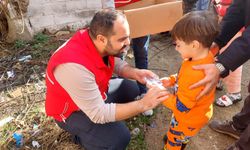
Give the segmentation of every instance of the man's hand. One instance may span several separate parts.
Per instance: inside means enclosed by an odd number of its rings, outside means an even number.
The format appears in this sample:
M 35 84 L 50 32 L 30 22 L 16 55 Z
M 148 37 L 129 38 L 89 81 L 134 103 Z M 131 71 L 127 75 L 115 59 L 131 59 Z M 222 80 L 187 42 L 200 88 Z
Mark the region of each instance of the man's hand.
M 123 67 L 121 71 L 120 76 L 126 78 L 135 80 L 141 83 L 142 84 L 146 84 L 146 81 L 143 79 L 148 78 L 152 78 L 159 77 L 156 74 L 149 70 L 144 69 L 140 69 L 129 66 L 131 65 L 127 65 Z
M 203 91 L 198 95 L 196 99 L 198 99 L 200 98 L 212 90 L 215 85 L 216 87 L 216 85 L 218 82 L 220 76 L 220 72 L 219 71 L 215 65 L 216 64 L 209 64 L 205 65 L 201 65 L 193 66 L 193 69 L 198 70 L 204 70 L 205 76 L 203 79 L 198 82 L 194 84 L 189 87 L 191 89 L 204 85 L 205 85 L 205 87 Z
M 143 98 L 140 100 L 139 101 L 139 102 L 143 108 L 143 112 L 147 110 L 155 108 L 157 105 L 165 100 L 169 97 L 169 93 L 165 90 L 163 90 L 156 86 L 152 86 L 154 87 L 150 88 Z
M 143 69 L 136 69 L 136 71 L 135 80 L 136 80 L 142 84 L 146 84 L 145 78 L 154 78 L 158 77 L 156 74 L 149 70 Z
M 131 103 L 118 104 L 117 102 L 116 107 L 116 115 L 115 117 L 116 121 L 123 120 L 129 118 L 138 114 L 154 108 L 159 104 L 165 100 L 169 97 L 168 92 L 165 90 L 163 90 L 156 86 L 155 86 L 151 88 L 150 88 L 143 98 L 137 101 L 129 102 Z M 127 92 L 129 92 L 128 90 Z

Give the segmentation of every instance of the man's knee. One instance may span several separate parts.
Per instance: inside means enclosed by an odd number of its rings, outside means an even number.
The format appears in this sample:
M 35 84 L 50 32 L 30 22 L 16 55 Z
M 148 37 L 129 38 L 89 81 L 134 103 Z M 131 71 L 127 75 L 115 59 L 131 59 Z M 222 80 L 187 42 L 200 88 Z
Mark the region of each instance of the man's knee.
M 114 143 L 113 147 L 114 146 L 113 148 L 114 150 L 119 149 L 126 149 L 126 147 L 127 147 L 129 143 L 131 138 L 130 133 L 128 129 L 121 131 L 118 135 L 117 133 L 117 137 L 114 137 L 115 141 L 114 139 Z
M 122 84 L 124 91 L 130 91 L 126 93 L 127 98 L 129 99 L 133 99 L 140 94 L 140 91 L 137 85 L 137 83 L 131 80 L 124 80 L 124 82 Z
M 93 135 L 94 139 L 88 142 L 85 143 L 90 144 L 91 142 L 98 146 L 97 150 L 98 149 L 100 149 L 100 146 L 106 147 L 106 149 L 113 150 L 125 150 L 128 145 L 130 141 L 130 132 L 128 128 L 126 126 L 124 122 L 113 122 L 115 123 L 110 123 L 106 125 L 103 125 L 106 127 L 96 128 L 98 129 L 94 132 L 99 134 L 97 135 Z M 95 148 L 91 147 L 91 150 Z

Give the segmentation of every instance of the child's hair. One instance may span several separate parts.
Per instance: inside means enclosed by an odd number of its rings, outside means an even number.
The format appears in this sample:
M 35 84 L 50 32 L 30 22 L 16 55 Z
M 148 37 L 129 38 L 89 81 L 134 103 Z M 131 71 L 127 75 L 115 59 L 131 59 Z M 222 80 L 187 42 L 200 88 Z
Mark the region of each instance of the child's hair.
M 185 43 L 189 43 L 195 40 L 196 40 L 201 43 L 204 47 L 209 48 L 214 40 L 215 38 L 219 33 L 218 17 L 213 13 L 208 11 L 193 11 L 183 16 L 174 26 L 171 32 L 171 35 L 174 40 L 178 39 L 184 41 Z

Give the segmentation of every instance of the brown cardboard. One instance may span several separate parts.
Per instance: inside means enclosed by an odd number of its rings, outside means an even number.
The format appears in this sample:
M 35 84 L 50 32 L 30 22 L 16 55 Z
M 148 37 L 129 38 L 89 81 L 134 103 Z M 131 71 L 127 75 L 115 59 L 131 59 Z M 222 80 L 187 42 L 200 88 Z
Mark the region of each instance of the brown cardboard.
M 183 12 L 182 11 L 182 1 L 170 0 L 144 0 L 137 2 L 121 7 L 117 9 L 123 10 L 128 20 L 130 27 L 131 38 L 134 38 L 144 36 L 149 34 L 153 34 L 171 30 L 173 26 L 181 17 Z

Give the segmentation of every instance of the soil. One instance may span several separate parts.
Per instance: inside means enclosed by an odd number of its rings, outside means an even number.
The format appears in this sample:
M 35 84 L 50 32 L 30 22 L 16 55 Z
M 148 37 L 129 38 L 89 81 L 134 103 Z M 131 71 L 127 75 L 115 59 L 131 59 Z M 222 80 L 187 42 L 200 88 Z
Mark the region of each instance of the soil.
M 20 128 L 26 129 L 22 132 L 27 136 L 29 136 L 24 149 L 32 149 L 31 144 L 31 140 L 36 140 L 43 146 L 39 149 L 80 149 L 78 146 L 73 144 L 69 139 L 69 135 L 56 127 L 51 119 L 46 119 L 44 112 L 44 95 L 45 91 L 44 78 L 44 72 L 48 58 L 54 50 L 71 36 L 67 35 L 68 36 L 55 38 L 43 45 L 38 45 L 42 43 L 35 43 L 35 45 L 22 48 L 17 52 L 13 52 L 6 49 L 0 53 L 0 62 L 1 66 L 0 71 L 1 74 L 6 74 L 6 70 L 13 68 L 16 73 L 16 77 L 11 80 L 2 77 L 0 87 L 1 94 L 0 101 L 0 120 L 7 116 L 12 116 L 20 118 L 11 123 Z M 165 34 L 151 36 L 148 61 L 149 59 L 149 69 L 153 71 L 161 77 L 168 76 L 177 72 L 179 68 L 181 60 L 180 55 L 175 51 L 170 37 Z M 171 115 L 171 111 L 161 105 L 154 110 L 154 115 L 151 123 L 145 125 L 145 139 L 147 150 L 163 150 L 163 145 L 162 138 L 166 131 L 170 120 Z M 215 132 L 206 126 L 200 131 L 198 135 L 192 138 L 186 149 L 187 150 L 223 150 L 235 141 L 235 139 L 225 135 Z M 215 106 L 212 120 L 230 120 L 233 115 L 240 111 L 243 104 L 243 99 L 242 101 L 232 106 L 225 108 Z M 245 69 L 250 67 L 250 62 L 247 62 L 243 67 L 242 90 L 243 98 L 247 96 L 247 86 L 250 79 L 250 70 Z M 27 63 L 21 63 L 12 60 L 12 57 L 6 57 L 12 53 L 15 59 L 28 54 L 38 57 L 38 60 L 33 60 Z M 7 144 L 1 142 L 1 137 L 5 136 L 0 134 L 0 149 L 6 149 L 1 147 L 1 143 L 7 145 L 9 150 L 14 148 L 14 141 L 11 137 L 11 131 L 9 132 L 10 137 L 7 141 Z M 33 131 L 33 125 L 39 125 L 40 132 L 36 134 L 36 137 L 32 137 L 30 131 Z M 224 94 L 225 90 L 216 92 L 216 98 Z M 135 142 L 135 146 L 128 149 L 144 150 L 144 148 L 133 148 L 140 144 Z M 133 65 L 134 59 L 128 57 L 127 61 Z M 34 46 L 42 49 L 42 51 L 34 50 Z M 22 85 L 21 88 L 14 89 L 18 85 Z M 36 85 L 29 84 L 33 80 Z M 0 45 L 1 49 L 5 45 Z M 8 49 L 12 49 L 11 45 Z M 144 130 L 144 124 L 142 125 Z
M 171 40 L 163 35 L 159 36 L 152 37 L 150 44 L 149 57 L 149 69 L 151 68 L 161 77 L 176 73 L 177 72 L 181 62 L 180 55 L 175 50 L 173 46 L 171 46 Z M 186 150 L 224 150 L 230 145 L 235 142 L 235 139 L 225 135 L 216 132 L 212 130 L 206 125 L 198 134 L 197 136 L 193 137 L 188 145 L 187 144 Z M 163 145 L 162 136 L 166 133 L 170 120 L 171 116 L 171 112 L 166 107 L 160 106 L 154 111 L 157 112 L 154 120 L 151 124 L 147 129 L 146 135 L 145 139 L 149 150 L 163 150 Z M 214 105 L 214 114 L 211 120 L 219 120 L 221 121 L 230 120 L 233 115 L 240 111 L 244 102 L 244 98 L 248 95 L 247 88 L 250 77 L 249 74 L 250 74 L 250 70 L 246 68 L 250 68 L 250 63 L 249 61 L 243 65 L 242 81 L 241 85 L 243 100 L 236 104 L 229 107 L 219 107 Z M 223 90 L 221 91 L 216 91 L 216 98 L 221 96 L 227 92 Z M 166 71 L 162 71 L 163 68 Z M 155 70 L 157 68 L 160 70 Z

